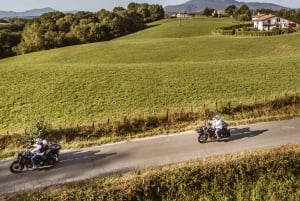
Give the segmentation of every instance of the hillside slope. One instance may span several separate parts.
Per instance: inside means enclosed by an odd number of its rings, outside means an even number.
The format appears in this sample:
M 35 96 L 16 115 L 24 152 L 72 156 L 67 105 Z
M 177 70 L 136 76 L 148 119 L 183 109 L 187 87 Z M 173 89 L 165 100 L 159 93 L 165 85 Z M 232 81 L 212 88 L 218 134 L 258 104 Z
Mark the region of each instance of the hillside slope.
M 210 36 L 210 30 L 221 25 L 229 25 L 236 22 L 227 19 L 197 18 L 182 21 L 180 25 L 177 19 L 162 21 L 143 31 L 112 41 L 74 46 L 33 53 L 0 60 L 0 73 L 2 77 L 0 87 L 0 131 L 6 131 L 23 130 L 35 120 L 43 118 L 54 126 L 72 126 L 80 124 L 91 124 L 91 122 L 102 122 L 119 120 L 129 115 L 165 114 L 168 109 L 178 111 L 182 109 L 198 108 L 203 103 L 211 104 L 216 100 L 229 101 L 233 104 L 241 102 L 253 102 L 253 97 L 258 101 L 288 93 L 300 92 L 300 67 L 300 38 L 298 34 L 259 38 L 216 37 Z

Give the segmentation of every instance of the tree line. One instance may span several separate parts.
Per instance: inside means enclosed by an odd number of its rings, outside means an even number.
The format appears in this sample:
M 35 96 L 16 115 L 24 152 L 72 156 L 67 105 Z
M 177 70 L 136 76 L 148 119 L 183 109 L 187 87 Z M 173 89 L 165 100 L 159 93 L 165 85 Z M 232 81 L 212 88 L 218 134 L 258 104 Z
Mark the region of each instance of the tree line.
M 291 10 L 281 9 L 276 11 L 269 9 L 257 9 L 256 11 L 250 10 L 248 6 L 245 4 L 238 8 L 237 6 L 233 5 L 228 6 L 225 10 L 228 16 L 232 17 L 240 21 L 251 21 L 252 17 L 252 14 L 256 13 L 267 14 L 272 14 L 278 16 L 276 17 L 281 17 L 285 19 L 293 21 L 297 23 L 300 23 L 300 10 L 290 9 Z M 203 15 L 208 16 L 213 16 L 214 12 L 215 9 L 208 8 L 204 8 Z
M 129 3 L 126 9 L 122 7 L 116 7 L 111 11 L 103 9 L 97 12 L 80 11 L 74 14 L 73 13 L 53 12 L 46 13 L 37 18 L 31 19 L 30 20 L 26 19 L 15 18 L 9 19 L 8 23 L 0 23 L 0 58 L 1 58 L 38 51 L 55 48 L 79 44 L 103 41 L 109 40 L 132 33 L 145 28 L 147 23 L 162 19 L 164 18 L 164 10 L 162 6 L 157 4 L 137 3 Z
M 251 12 L 249 8 L 246 4 L 244 4 L 239 8 L 234 5 L 231 5 L 226 8 L 225 11 L 227 15 L 236 19 L 240 21 L 247 21 L 251 20 L 252 14 L 251 16 Z M 210 16 L 219 17 L 215 14 L 214 16 L 214 10 L 216 9 L 206 8 L 205 8 L 203 12 L 203 15 L 208 16 Z

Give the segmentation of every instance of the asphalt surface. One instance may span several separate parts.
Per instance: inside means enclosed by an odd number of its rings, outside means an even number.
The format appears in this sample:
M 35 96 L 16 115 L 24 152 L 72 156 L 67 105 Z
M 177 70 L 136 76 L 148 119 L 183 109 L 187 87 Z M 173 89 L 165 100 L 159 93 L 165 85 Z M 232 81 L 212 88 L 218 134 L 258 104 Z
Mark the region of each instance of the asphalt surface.
M 276 146 L 300 142 L 300 118 L 295 119 L 260 123 L 239 126 L 232 128 L 232 135 L 229 139 L 219 142 L 210 142 L 203 144 L 198 143 L 197 139 L 198 135 L 195 131 L 188 131 L 180 133 L 139 139 L 113 144 L 109 144 L 76 150 L 62 151 L 60 157 L 60 162 L 54 167 L 49 169 L 27 170 L 18 174 L 13 174 L 8 170 L 13 159 L 0 161 L 0 195 L 13 192 L 47 186 L 55 184 L 68 182 L 107 175 L 134 170 L 157 166 L 161 166 L 201 158 L 219 155 L 242 152 L 256 149 Z

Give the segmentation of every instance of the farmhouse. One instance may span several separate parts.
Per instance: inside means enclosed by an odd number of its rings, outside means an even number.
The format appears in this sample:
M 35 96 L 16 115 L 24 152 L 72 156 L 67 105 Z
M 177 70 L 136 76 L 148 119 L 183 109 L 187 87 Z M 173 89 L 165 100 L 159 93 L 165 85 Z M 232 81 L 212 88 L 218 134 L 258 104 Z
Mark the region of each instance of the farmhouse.
M 221 10 L 214 10 L 212 14 L 212 16 L 221 17 L 226 17 L 229 15 L 225 12 L 227 11 Z
M 259 14 L 255 16 L 253 16 L 252 20 L 255 28 L 261 31 L 272 30 L 270 29 L 276 28 L 280 28 L 280 29 L 292 27 L 296 27 L 297 25 L 295 22 L 279 17 L 276 16 L 271 14 L 268 15 L 264 14 Z
M 174 15 L 178 18 L 189 18 L 192 16 L 190 14 L 186 13 L 177 13 Z

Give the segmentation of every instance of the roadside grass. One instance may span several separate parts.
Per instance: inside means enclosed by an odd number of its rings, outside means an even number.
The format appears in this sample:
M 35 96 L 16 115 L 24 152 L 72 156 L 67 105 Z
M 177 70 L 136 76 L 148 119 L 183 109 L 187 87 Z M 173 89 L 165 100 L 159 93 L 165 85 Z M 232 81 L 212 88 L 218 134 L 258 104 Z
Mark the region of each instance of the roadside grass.
M 269 200 L 278 201 L 287 200 L 300 201 L 300 144 L 275 147 L 222 156 L 218 156 L 162 167 L 153 168 L 124 173 L 120 173 L 117 175 L 91 179 L 63 184 L 55 185 L 48 187 L 14 193 L 9 195 L 3 195 L 2 199 L 9 201 L 12 200 L 16 201 L 20 200 L 24 201 L 45 200 L 103 200 L 107 201 L 112 200 L 144 200 L 184 200 L 188 201 L 201 200 L 228 200 L 245 201 Z
M 188 110 L 172 111 L 168 110 L 165 114 L 160 115 L 156 114 L 152 116 L 127 116 L 121 121 L 112 122 L 108 121 L 104 123 L 93 123 L 89 125 L 79 125 L 68 127 L 61 127 L 57 128 L 53 127 L 46 121 L 42 119 L 33 123 L 29 129 L 26 129 L 24 133 L 8 133 L 5 135 L 0 135 L 0 158 L 6 158 L 12 156 L 26 148 L 29 142 L 38 137 L 46 139 L 51 143 L 60 143 L 64 149 L 81 148 L 96 145 L 116 142 L 149 136 L 175 133 L 180 131 L 193 130 L 200 125 L 206 124 L 208 119 L 215 114 L 221 115 L 231 127 L 238 125 L 253 123 L 264 121 L 273 121 L 300 117 L 300 94 L 292 95 L 287 94 L 272 100 L 267 100 L 246 105 L 242 103 L 233 106 L 231 102 L 215 104 L 215 109 L 208 108 L 205 104 L 197 110 Z

